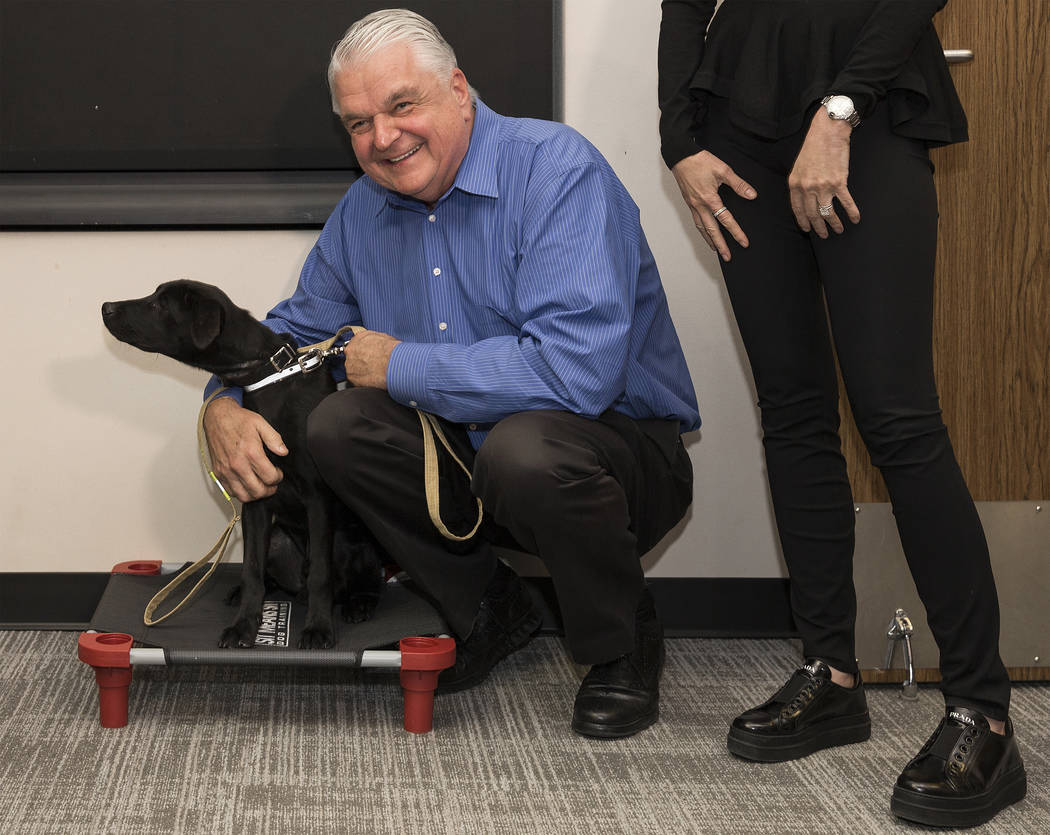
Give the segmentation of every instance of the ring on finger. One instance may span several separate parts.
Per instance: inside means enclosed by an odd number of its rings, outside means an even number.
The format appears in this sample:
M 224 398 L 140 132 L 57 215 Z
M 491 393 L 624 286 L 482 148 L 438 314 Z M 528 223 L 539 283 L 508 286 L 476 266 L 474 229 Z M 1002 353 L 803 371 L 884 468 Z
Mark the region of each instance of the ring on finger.
M 713 213 L 713 217 L 717 219 L 720 215 L 729 209 L 723 205 L 722 207 Z
M 818 211 L 821 217 L 828 217 L 832 214 L 833 210 L 833 205 L 829 203 L 830 204 L 824 205 L 818 205 Z

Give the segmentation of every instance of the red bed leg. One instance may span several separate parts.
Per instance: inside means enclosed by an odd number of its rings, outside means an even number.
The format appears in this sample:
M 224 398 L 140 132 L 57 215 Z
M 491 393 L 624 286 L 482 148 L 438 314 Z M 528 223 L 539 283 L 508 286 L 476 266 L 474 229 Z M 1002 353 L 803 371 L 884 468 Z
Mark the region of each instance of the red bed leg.
M 132 676 L 130 652 L 133 642 L 132 636 L 124 633 L 82 633 L 78 640 L 78 658 L 94 668 L 98 687 L 101 726 L 108 728 L 119 728 L 128 724 L 128 689 Z
M 161 574 L 162 561 L 158 560 L 137 560 L 118 563 L 111 570 L 111 574 L 126 574 L 150 576 Z
M 399 646 L 402 656 L 400 677 L 404 695 L 404 728 L 411 733 L 426 733 L 433 729 L 433 702 L 439 673 L 454 664 L 456 652 L 454 638 L 409 637 L 401 640 Z

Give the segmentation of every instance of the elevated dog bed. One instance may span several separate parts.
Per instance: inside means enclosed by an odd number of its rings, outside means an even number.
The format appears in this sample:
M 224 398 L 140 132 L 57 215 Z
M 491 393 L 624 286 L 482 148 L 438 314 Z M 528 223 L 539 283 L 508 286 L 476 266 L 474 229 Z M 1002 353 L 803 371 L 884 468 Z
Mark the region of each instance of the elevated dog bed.
M 239 665 L 385 667 L 400 669 L 405 699 L 405 728 L 418 734 L 432 728 L 433 696 L 439 672 L 455 663 L 454 640 L 440 636 L 450 631 L 438 612 L 407 582 L 386 582 L 372 619 L 354 625 L 337 618 L 337 645 L 328 650 L 299 650 L 298 643 L 306 615 L 306 605 L 281 592 L 267 593 L 263 614 L 263 624 L 253 649 L 219 649 L 217 643 L 220 632 L 232 619 L 237 608 L 226 604 L 226 596 L 239 583 L 240 567 L 234 564 L 222 564 L 189 604 L 170 619 L 154 626 L 145 626 L 142 613 L 150 599 L 172 579 L 158 560 L 116 565 L 90 624 L 94 631 L 81 634 L 77 647 L 80 659 L 95 668 L 100 700 L 100 721 L 104 727 L 121 727 L 127 724 L 128 689 L 134 665 Z M 398 649 L 374 649 L 396 645 Z

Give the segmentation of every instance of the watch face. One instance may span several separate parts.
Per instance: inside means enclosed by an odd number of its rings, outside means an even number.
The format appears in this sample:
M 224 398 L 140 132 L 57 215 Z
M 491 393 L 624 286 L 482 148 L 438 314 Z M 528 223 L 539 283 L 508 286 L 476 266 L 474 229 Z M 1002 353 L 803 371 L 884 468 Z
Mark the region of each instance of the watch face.
M 855 109 L 852 100 L 846 96 L 832 96 L 827 103 L 827 109 L 829 114 L 834 118 L 842 120 L 848 119 L 853 113 Z

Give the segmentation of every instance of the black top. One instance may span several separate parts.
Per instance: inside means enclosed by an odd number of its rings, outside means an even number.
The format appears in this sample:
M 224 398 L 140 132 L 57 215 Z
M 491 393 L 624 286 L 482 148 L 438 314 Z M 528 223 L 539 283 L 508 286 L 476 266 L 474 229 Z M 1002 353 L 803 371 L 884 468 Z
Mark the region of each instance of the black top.
M 662 154 L 668 167 L 701 150 L 693 139 L 695 127 L 702 122 L 709 94 L 730 99 L 730 120 L 739 127 L 774 140 L 799 132 L 810 108 L 831 92 L 851 96 L 862 120 L 883 97 L 887 100 L 894 132 L 927 141 L 932 146 L 967 140 L 967 121 L 953 83 L 931 18 L 948 0 L 725 0 L 715 16 L 715 0 L 663 0 L 659 50 L 659 89 Z

